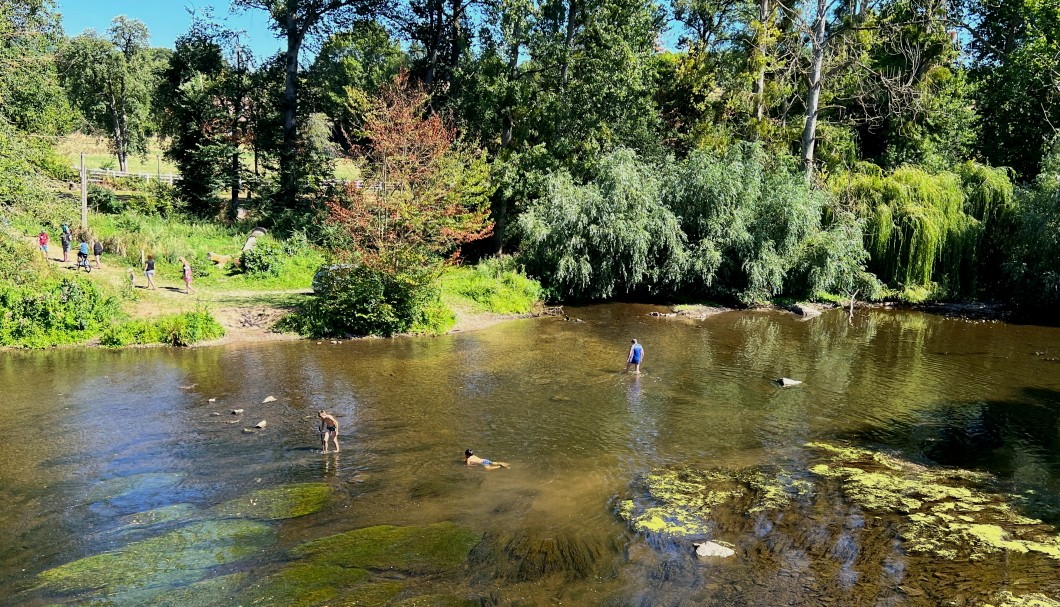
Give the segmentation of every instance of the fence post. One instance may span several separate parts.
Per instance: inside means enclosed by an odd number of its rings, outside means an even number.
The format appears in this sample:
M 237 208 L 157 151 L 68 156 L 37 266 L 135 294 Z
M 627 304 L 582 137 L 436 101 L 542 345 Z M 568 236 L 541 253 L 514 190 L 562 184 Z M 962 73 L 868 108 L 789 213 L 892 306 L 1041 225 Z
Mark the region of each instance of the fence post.
M 88 225 L 87 192 L 87 173 L 85 163 L 84 152 L 80 153 L 80 167 L 81 189 L 81 225 L 82 229 L 87 229 Z

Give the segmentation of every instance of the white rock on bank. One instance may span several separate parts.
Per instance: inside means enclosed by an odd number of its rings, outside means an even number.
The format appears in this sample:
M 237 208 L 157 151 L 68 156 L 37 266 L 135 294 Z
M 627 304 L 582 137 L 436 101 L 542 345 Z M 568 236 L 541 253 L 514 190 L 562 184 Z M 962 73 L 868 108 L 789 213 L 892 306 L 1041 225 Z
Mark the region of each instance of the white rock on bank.
M 264 429 L 267 425 L 267 421 L 263 420 L 259 422 L 259 423 L 255 425 L 255 428 L 262 429 Z
M 262 402 L 262 404 L 273 402 L 277 400 L 275 397 L 270 395 L 271 396 L 266 397 Z

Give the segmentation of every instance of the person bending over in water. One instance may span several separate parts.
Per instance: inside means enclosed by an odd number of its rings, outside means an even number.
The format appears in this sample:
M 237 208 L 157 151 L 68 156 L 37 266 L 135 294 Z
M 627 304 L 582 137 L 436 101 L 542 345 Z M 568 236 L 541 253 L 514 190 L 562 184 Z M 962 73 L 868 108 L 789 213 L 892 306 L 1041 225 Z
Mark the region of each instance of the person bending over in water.
M 333 439 L 335 446 L 334 452 L 340 452 L 338 438 L 338 423 L 336 418 L 324 410 L 319 410 L 318 415 L 320 422 L 319 431 L 321 436 L 323 453 L 328 453 L 329 439 Z
M 638 343 L 636 339 L 631 340 L 631 347 L 628 356 L 625 372 L 629 372 L 631 366 L 635 366 L 634 374 L 640 374 L 640 367 L 643 357 L 643 349 L 642 345 Z
M 464 453 L 465 463 L 468 466 L 480 465 L 487 470 L 494 470 L 500 468 L 510 468 L 509 464 L 504 462 L 494 461 L 476 456 L 471 449 L 466 449 Z

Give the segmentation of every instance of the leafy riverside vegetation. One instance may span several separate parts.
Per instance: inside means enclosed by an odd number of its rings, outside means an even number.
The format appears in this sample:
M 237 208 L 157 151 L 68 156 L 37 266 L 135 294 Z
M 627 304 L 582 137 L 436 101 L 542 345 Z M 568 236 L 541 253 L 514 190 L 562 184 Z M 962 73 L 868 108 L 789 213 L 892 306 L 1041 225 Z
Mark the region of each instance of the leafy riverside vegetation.
M 445 332 L 460 313 L 526 314 L 539 299 L 568 302 L 626 299 L 756 305 L 775 300 L 1000 300 L 1029 314 L 1046 313 L 1060 301 L 1060 94 L 1054 6 L 1043 0 L 1010 8 L 975 2 L 956 5 L 886 0 L 871 6 L 824 0 L 782 8 L 769 0 L 717 4 L 679 0 L 540 0 L 464 15 L 444 3 L 424 12 L 371 1 L 233 0 L 234 9 L 265 12 L 287 43 L 275 58 L 255 57 L 224 24 L 197 18 L 170 48 L 150 48 L 148 23 L 116 16 L 107 31 L 65 35 L 53 0 L 15 0 L 0 7 L 0 212 L 11 271 L 0 277 L 2 344 L 41 346 L 100 338 L 106 344 L 181 343 L 214 337 L 220 300 L 264 301 L 291 313 L 281 326 L 313 337 Z M 170 187 L 127 176 L 90 186 L 91 232 L 118 266 L 86 278 L 43 266 L 22 250 L 43 226 L 57 247 L 58 225 L 80 223 L 70 159 L 83 150 L 102 165 L 103 141 L 118 168 L 146 168 L 155 153 L 183 177 Z M 179 286 L 179 258 L 190 261 L 199 294 L 176 306 L 174 297 L 123 288 L 124 269 L 140 267 L 142 253 L 154 255 L 165 287 Z M 239 253 L 249 230 L 261 226 L 268 231 L 252 252 Z M 307 66 L 302 47 L 308 39 L 318 51 Z M 677 40 L 676 48 L 656 48 L 659 39 Z M 659 37 L 668 21 L 677 36 Z

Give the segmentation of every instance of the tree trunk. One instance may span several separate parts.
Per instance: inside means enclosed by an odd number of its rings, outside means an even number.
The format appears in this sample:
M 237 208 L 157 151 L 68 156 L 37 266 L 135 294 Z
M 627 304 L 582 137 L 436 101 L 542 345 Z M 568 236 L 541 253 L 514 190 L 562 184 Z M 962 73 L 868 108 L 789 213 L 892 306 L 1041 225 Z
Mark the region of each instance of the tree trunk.
M 519 24 L 515 28 L 513 34 L 513 40 L 511 45 L 508 65 L 507 78 L 509 81 L 509 92 L 511 88 L 510 82 L 516 78 L 518 67 L 518 60 L 521 47 L 520 38 L 522 34 L 522 29 Z M 501 148 L 507 148 L 511 142 L 513 130 L 512 106 L 513 104 L 510 93 L 505 95 L 505 106 L 503 110 L 501 141 Z
M 754 88 L 756 106 L 755 114 L 758 121 L 763 120 L 765 113 L 765 101 L 764 97 L 766 65 L 765 57 L 768 50 L 766 46 L 767 31 L 771 24 L 771 15 L 772 11 L 771 0 L 759 0 L 758 4 L 759 22 L 759 31 L 756 37 L 756 50 L 758 62 Z
M 561 67 L 560 80 L 560 85 L 562 89 L 568 83 L 569 74 L 569 61 L 572 48 L 575 31 L 575 22 L 577 7 L 576 0 L 568 0 L 568 8 L 566 24 L 565 41 L 564 53 Z
M 441 7 L 441 0 L 432 0 L 429 13 L 429 31 L 427 43 L 428 49 L 427 68 L 424 80 L 425 85 L 429 88 L 433 85 L 436 75 L 437 65 L 441 49 L 441 29 L 444 16 L 444 12 Z
M 283 100 L 282 146 L 280 153 L 280 197 L 286 207 L 291 208 L 295 205 L 298 190 L 297 143 L 297 121 L 298 63 L 298 59 L 303 37 L 303 33 L 294 17 L 289 14 L 286 19 L 285 28 L 287 40 L 287 49 L 285 55 L 285 86 Z
M 827 12 L 827 0 L 817 0 L 817 12 L 811 37 L 812 51 L 812 59 L 809 86 L 806 99 L 805 119 L 802 140 L 802 162 L 804 174 L 807 182 L 812 183 L 814 172 L 814 151 L 816 140 L 816 128 L 818 119 L 823 70 Z

